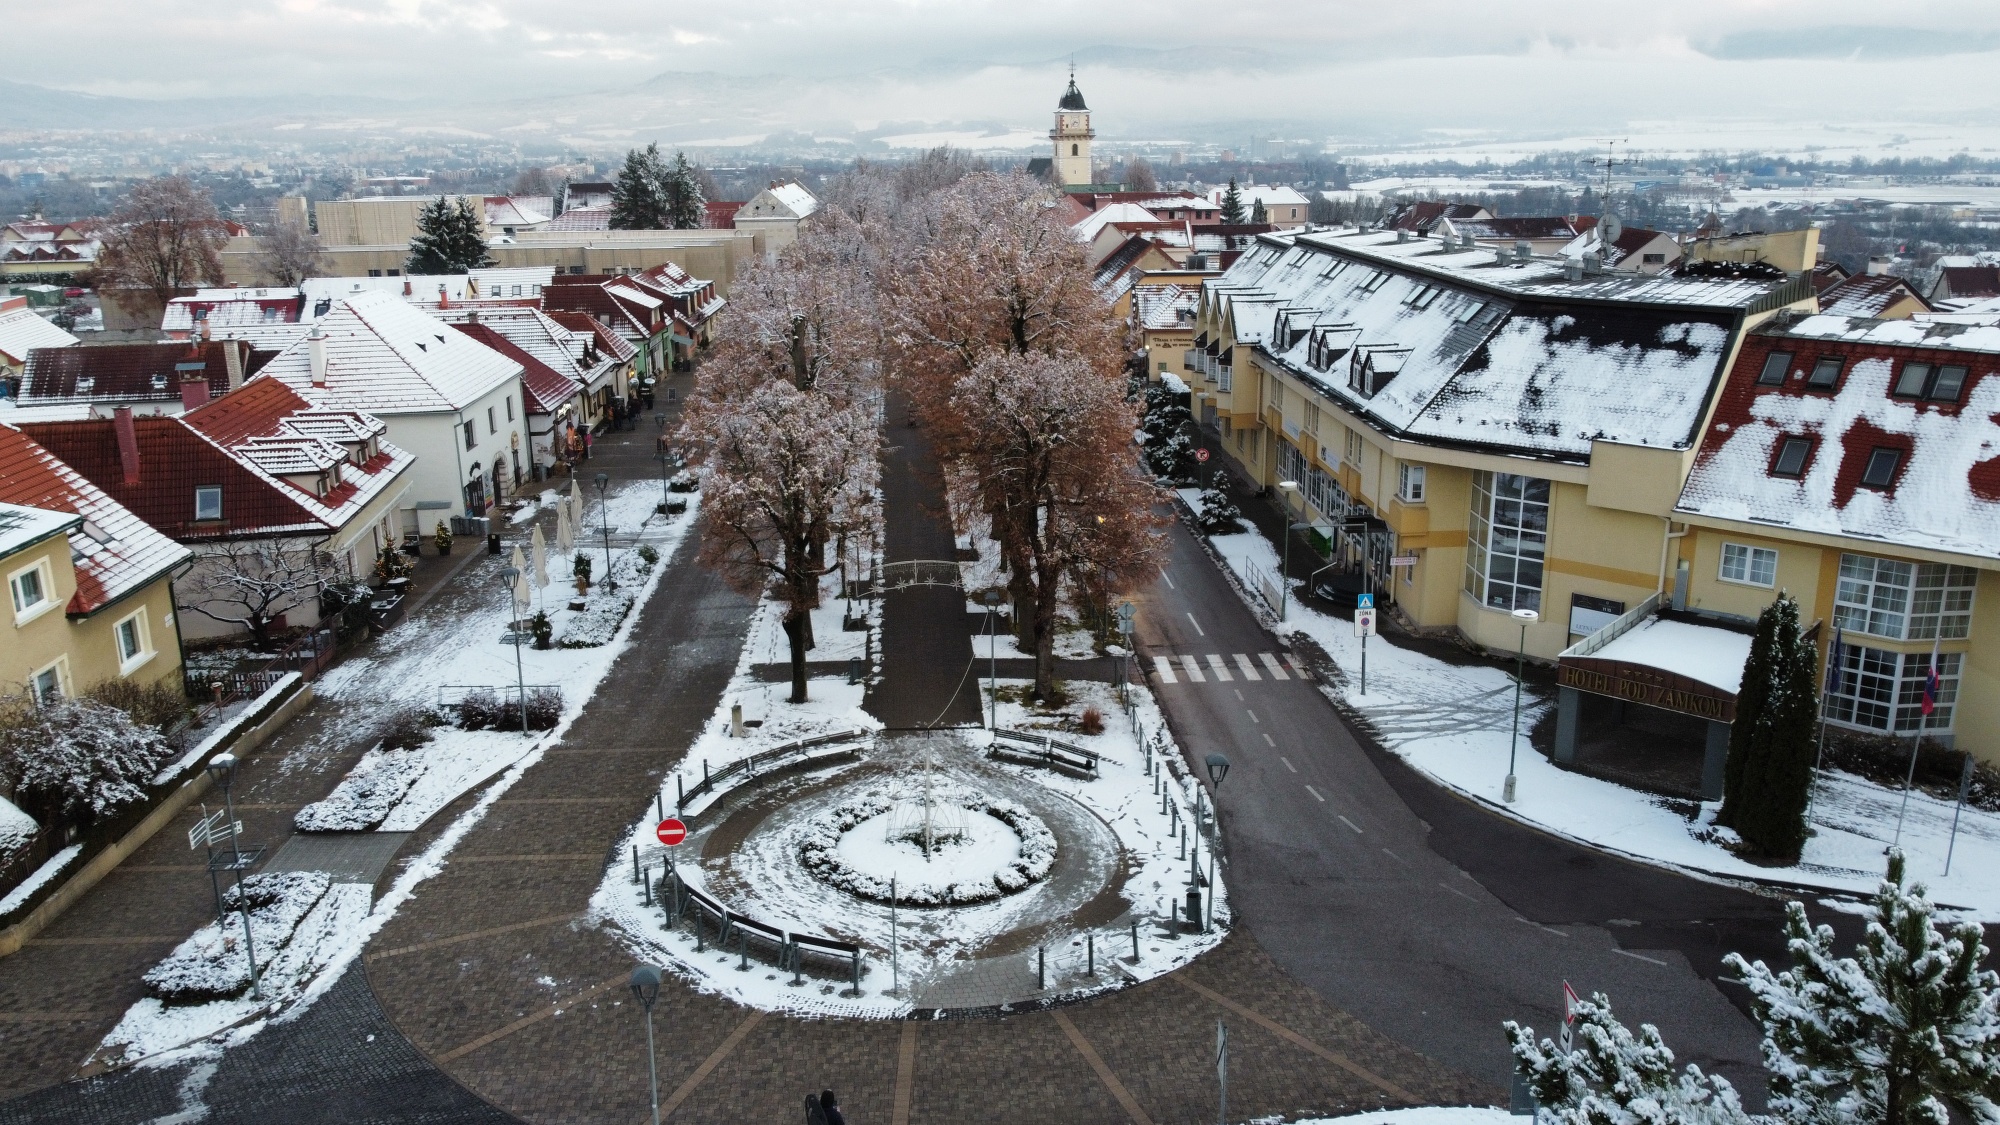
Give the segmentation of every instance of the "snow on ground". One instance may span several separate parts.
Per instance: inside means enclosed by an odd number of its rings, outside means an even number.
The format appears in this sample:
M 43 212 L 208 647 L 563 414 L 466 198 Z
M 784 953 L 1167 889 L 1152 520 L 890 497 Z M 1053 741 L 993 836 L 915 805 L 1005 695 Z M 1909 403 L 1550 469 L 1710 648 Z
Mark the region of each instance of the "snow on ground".
M 149 997 L 132 1006 L 98 1051 L 155 1066 L 206 1060 L 259 1032 L 266 1022 L 295 1019 L 327 989 L 422 883 L 441 871 L 455 848 L 498 800 L 541 758 L 540 750 L 561 740 L 615 660 L 629 644 L 640 614 L 635 610 L 603 648 L 522 652 L 523 659 L 542 657 L 543 682 L 560 682 L 565 694 L 564 710 L 555 728 L 532 740 L 513 732 L 459 732 L 513 741 L 503 750 L 496 741 L 493 756 L 448 797 L 433 795 L 439 808 L 496 772 L 500 774 L 473 806 L 450 823 L 424 851 L 407 862 L 386 891 L 370 905 L 370 885 L 337 883 L 299 924 L 290 943 L 272 964 L 271 1004 L 267 1006 L 242 998 L 171 1007 Z M 512 664 L 511 647 L 495 643 L 505 624 L 505 608 L 496 602 L 490 613 L 432 605 L 389 636 L 404 635 L 403 643 L 383 659 L 349 660 L 322 679 L 322 692 L 338 685 L 333 698 L 367 707 L 380 698 L 363 689 L 364 683 L 393 691 L 393 697 L 420 701 L 433 698 L 439 684 Z M 690 512 L 645 538 L 661 552 L 663 562 L 646 579 L 637 599 L 643 607 L 666 573 L 665 564 L 694 518 L 694 496 L 690 496 Z M 405 808 L 408 802 L 381 827 L 394 831 Z M 411 791 L 412 799 L 424 790 L 421 780 Z M 430 745 L 454 745 L 443 738 Z
M 22 905 L 41 887 L 75 862 L 82 852 L 82 844 L 71 844 L 50 857 L 22 882 L 0 898 L 0 918 Z
M 710 825 L 700 824 L 676 857 L 683 879 L 757 921 L 793 931 L 855 942 L 866 950 L 862 997 L 845 997 L 833 982 L 794 988 L 790 976 L 754 959 L 746 972 L 735 952 L 697 954 L 691 933 L 666 930 L 663 913 L 622 864 L 609 871 L 592 901 L 592 914 L 626 933 L 637 956 L 669 966 L 700 988 L 762 1009 L 814 1014 L 887 1017 L 907 1013 L 931 984 L 967 969 L 966 959 L 1011 930 L 1046 919 L 1045 883 L 996 900 L 930 911 L 903 907 L 893 923 L 886 905 L 844 895 L 811 876 L 798 861 L 798 847 L 813 818 L 854 797 L 851 787 L 790 801 L 731 854 L 726 872 L 698 856 Z M 1219 942 L 1228 917 L 1226 894 L 1215 896 L 1216 931 L 1162 940 L 1154 920 L 1168 917 L 1183 895 L 1190 863 L 1172 829 L 1192 821 L 1194 784 L 1183 775 L 1167 781 L 1175 811 L 1167 814 L 1145 766 L 1144 738 L 1161 737 L 1154 759 L 1180 756 L 1149 693 L 1137 688 L 1136 721 L 1125 721 L 1110 684 L 1071 682 L 1072 714 L 1094 705 L 1108 718 L 1104 734 L 1056 733 L 1057 739 L 1097 751 L 1104 760 L 1100 778 L 1087 781 L 1033 767 L 989 762 L 981 756 L 991 737 L 984 731 L 941 732 L 940 776 L 1010 789 L 1009 800 L 1027 793 L 1071 816 L 1074 827 L 1104 841 L 1082 859 L 1099 886 L 1119 873 L 1109 860 L 1122 849 L 1126 914 L 1140 922 L 1141 960 L 1135 965 L 1120 960 L 1131 951 L 1131 930 L 1125 916 L 1093 929 L 1062 925 L 1045 938 L 1052 991 L 1086 993 L 1151 978 L 1185 963 Z M 788 684 L 759 682 L 751 669 L 782 654 L 776 603 L 767 600 L 759 609 L 738 669 L 712 718 L 677 773 L 664 779 L 659 802 L 668 808 L 708 770 L 799 738 L 847 730 L 871 734 L 880 724 L 860 708 L 864 688 L 839 678 L 814 678 L 807 704 L 790 705 Z M 648 823 L 640 823 L 621 847 L 621 855 L 637 848 L 647 872 L 659 873 L 667 856 Z M 1022 730 L 1050 720 L 1005 700 L 999 706 L 999 725 Z M 1016 1000 L 1034 993 L 1029 950 L 1003 956 L 1022 983 Z M 762 720 L 740 738 L 730 737 L 730 708 L 739 701 L 747 720 Z M 838 763 L 779 784 L 802 784 L 836 776 L 855 766 Z M 1098 977 L 1086 977 L 1087 939 L 1095 943 Z M 1025 681 L 1001 681 L 1002 695 L 1019 696 Z M 951 755 L 969 753 L 978 762 L 954 771 Z M 915 770 L 899 770 L 898 784 L 910 789 Z M 891 969 L 892 926 L 897 954 Z
M 1299 1119 L 1291 1125 L 1505 1125 L 1517 1119 L 1503 1109 L 1482 1107 L 1447 1107 L 1433 1106 L 1369 1112 L 1334 1118 Z M 1281 1118 L 1263 1118 L 1252 1121 L 1248 1125 L 1277 1125 Z
M 281 677 L 272 687 L 253 699 L 242 700 L 221 709 L 212 718 L 207 730 L 177 761 L 162 768 L 151 781 L 154 786 L 162 785 L 213 753 L 217 744 L 226 736 L 233 736 L 236 732 L 235 718 L 245 713 L 257 713 L 277 698 L 288 692 L 300 677 L 294 672 Z
M 1367 694 L 1360 692 L 1361 645 L 1348 621 L 1325 615 L 1293 601 L 1281 632 L 1304 632 L 1326 650 L 1342 673 L 1322 690 L 1372 723 L 1382 744 L 1436 781 L 1517 819 L 1585 844 L 1662 865 L 1718 876 L 1872 895 L 1885 869 L 1884 851 L 1896 837 L 1903 792 L 1830 770 L 1818 784 L 1809 820 L 1814 833 L 1798 866 L 1774 867 L 1749 863 L 1706 837 L 1718 804 L 1704 804 L 1696 821 L 1683 814 L 1686 804 L 1559 768 L 1529 746 L 1525 735 L 1550 705 L 1530 695 L 1523 698 L 1519 749 L 1514 755 L 1518 799 L 1510 805 L 1501 799 L 1509 758 L 1514 683 L 1507 669 L 1455 666 L 1397 645 L 1381 635 L 1367 641 Z M 1914 791 L 1898 845 L 1908 854 L 1913 878 L 1927 882 L 1936 902 L 1981 921 L 2000 921 L 2000 815 L 1968 807 L 1962 812 L 1949 878 L 1943 875 L 1954 813 L 1953 804 Z M 1274 547 L 1261 534 L 1245 533 L 1210 540 L 1246 589 L 1257 569 L 1275 576 L 1279 565 Z M 1269 616 L 1259 596 L 1245 595 L 1252 607 Z

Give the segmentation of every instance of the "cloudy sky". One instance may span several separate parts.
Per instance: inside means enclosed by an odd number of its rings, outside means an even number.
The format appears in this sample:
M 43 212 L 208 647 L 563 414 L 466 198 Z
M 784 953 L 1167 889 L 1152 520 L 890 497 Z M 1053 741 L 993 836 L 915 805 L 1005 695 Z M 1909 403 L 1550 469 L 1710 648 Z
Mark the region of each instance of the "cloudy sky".
M 635 86 L 664 73 L 715 75 L 653 85 L 651 96 L 682 100 L 687 112 L 630 124 L 696 132 L 964 123 L 1045 128 L 1064 58 L 1074 53 L 1101 132 L 1127 138 L 1215 127 L 1356 137 L 1427 129 L 1596 130 L 1636 121 L 1723 117 L 1819 124 L 1865 121 L 1980 122 L 2000 105 L 2000 3 L 1855 0 L 1186 0 L 769 0 L 756 4 L 599 0 L 574 5 L 541 0 L 69 0 L 61 4 L 15 5 L 8 18 L 15 43 L 72 44 L 76 49 L 15 51 L 10 78 L 66 89 L 137 97 L 355 95 L 414 100 L 424 107 L 489 107 Z

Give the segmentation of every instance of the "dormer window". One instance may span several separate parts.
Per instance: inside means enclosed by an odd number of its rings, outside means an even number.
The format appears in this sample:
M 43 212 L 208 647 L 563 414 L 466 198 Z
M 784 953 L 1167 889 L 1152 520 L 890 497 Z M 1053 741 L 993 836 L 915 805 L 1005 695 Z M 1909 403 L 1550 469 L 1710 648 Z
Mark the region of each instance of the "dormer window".
M 84 376 L 77 379 L 75 385 L 77 394 L 89 394 L 94 391 L 95 383 L 95 378 L 91 376 Z
M 168 377 L 164 374 L 156 373 L 149 378 L 150 386 L 155 391 L 162 391 L 166 390 L 168 383 Z
M 1771 471 L 1774 476 L 1795 479 L 1802 477 L 1813 446 L 1812 439 L 1803 437 L 1785 437 L 1780 441 L 1778 453 Z
M 1872 450 L 1860 481 L 1862 486 L 1878 489 L 1887 489 L 1893 484 L 1902 456 L 1902 450 L 1878 447 Z

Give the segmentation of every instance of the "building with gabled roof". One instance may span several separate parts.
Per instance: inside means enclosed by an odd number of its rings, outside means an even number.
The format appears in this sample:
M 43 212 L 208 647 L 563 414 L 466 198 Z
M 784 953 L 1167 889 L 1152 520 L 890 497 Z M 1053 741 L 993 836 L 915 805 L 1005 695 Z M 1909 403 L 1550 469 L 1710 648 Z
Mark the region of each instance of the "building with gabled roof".
M 1781 590 L 1795 597 L 1826 663 L 1838 629 L 1840 680 L 1824 693 L 1829 725 L 1877 736 L 1924 735 L 1991 761 L 2000 756 L 2000 696 L 1989 690 L 2000 671 L 2000 629 L 1993 626 L 1991 608 L 2000 604 L 2000 410 L 2000 321 L 1888 320 L 1823 314 L 1767 323 L 1745 338 L 1672 514 L 1686 529 L 1676 548 L 1677 586 L 1692 610 L 1750 618 Z M 1939 681 L 1935 710 L 1926 720 L 1919 705 L 1934 651 Z
M 1496 650 L 1521 644 L 1517 608 L 1539 614 L 1525 636 L 1528 651 L 1552 658 L 1613 605 L 1620 614 L 1657 590 L 1662 523 L 1677 496 L 1701 426 L 1746 325 L 1786 307 L 1809 309 L 1814 291 L 1804 278 L 1642 276 L 1390 230 L 1263 234 L 1221 277 L 1203 283 L 1188 355 L 1196 418 L 1214 434 L 1226 459 L 1259 488 L 1294 483 L 1285 493 L 1295 519 L 1324 528 L 1336 551 L 1366 575 L 1366 589 L 1416 628 L 1449 630 Z
M 316 406 L 371 414 L 386 423 L 388 440 L 418 458 L 400 518 L 404 532 L 428 534 L 435 524 L 456 513 L 480 518 L 517 488 L 527 470 L 528 438 L 521 394 L 521 365 L 455 330 L 394 294 L 365 291 L 342 299 L 311 325 L 312 331 L 270 361 L 258 377 L 279 380 Z
M 20 382 L 19 401 L 23 407 L 86 405 L 98 416 L 108 417 L 115 408 L 128 408 L 140 414 L 174 414 L 243 385 L 273 353 L 259 353 L 248 341 L 232 339 L 191 340 L 185 342 L 104 344 L 85 347 L 40 348 L 31 353 Z
M 1567 244 L 1559 253 L 1566 258 L 1598 257 L 1604 268 L 1621 272 L 1655 275 L 1671 269 L 1681 258 L 1681 250 L 1675 238 L 1663 232 L 1640 228 L 1621 228 L 1616 238 L 1605 240 L 1603 226 L 1594 223 Z
M 151 527 L 19 429 L 0 423 L 0 572 L 10 589 L 6 609 L 11 627 L 7 655 L 0 663 L 0 691 L 27 691 L 39 698 L 70 697 L 111 679 L 177 685 L 182 653 L 171 580 L 190 562 L 191 552 Z
M 1902 319 L 1933 310 L 1905 278 L 1885 273 L 1864 273 L 1845 278 L 1820 290 L 1819 312 L 1831 315 L 1879 319 Z
M 34 312 L 23 297 L 11 297 L 0 301 L 0 397 L 12 397 L 17 393 L 18 383 L 31 352 L 37 349 L 70 348 L 80 343 L 77 338 Z
M 238 327 L 262 327 L 298 323 L 306 300 L 303 291 L 295 287 L 283 288 L 232 288 L 202 289 L 191 295 L 175 298 L 167 303 L 160 328 L 171 340 L 184 340 L 206 331 L 210 337 L 218 334 L 217 330 Z
M 796 240 L 799 226 L 819 210 L 820 202 L 808 189 L 797 183 L 772 181 L 767 188 L 755 194 L 733 213 L 731 223 L 733 229 L 752 232 L 763 236 L 765 254 L 770 255 L 776 253 Z
M 533 470 L 538 478 L 567 460 L 569 436 L 582 422 L 587 383 L 579 377 L 594 369 L 610 370 L 617 365 L 596 350 L 594 337 L 581 337 L 542 316 L 538 323 L 475 316 L 453 324 L 455 328 L 523 365 L 523 400 L 526 405 Z M 553 350 L 542 341 L 554 341 L 550 329 L 562 337 Z M 578 346 L 579 354 L 571 355 L 569 346 Z

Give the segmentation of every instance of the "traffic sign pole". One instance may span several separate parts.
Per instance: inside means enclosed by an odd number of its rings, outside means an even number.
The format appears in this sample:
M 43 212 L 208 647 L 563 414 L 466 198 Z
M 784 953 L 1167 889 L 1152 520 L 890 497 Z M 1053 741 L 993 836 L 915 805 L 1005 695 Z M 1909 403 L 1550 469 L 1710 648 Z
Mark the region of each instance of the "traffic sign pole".
M 1367 679 L 1367 639 L 1376 633 L 1376 611 L 1372 592 L 1364 592 L 1357 595 L 1357 607 L 1354 618 L 1355 635 L 1361 640 L 1360 671 L 1360 694 L 1365 696 Z

